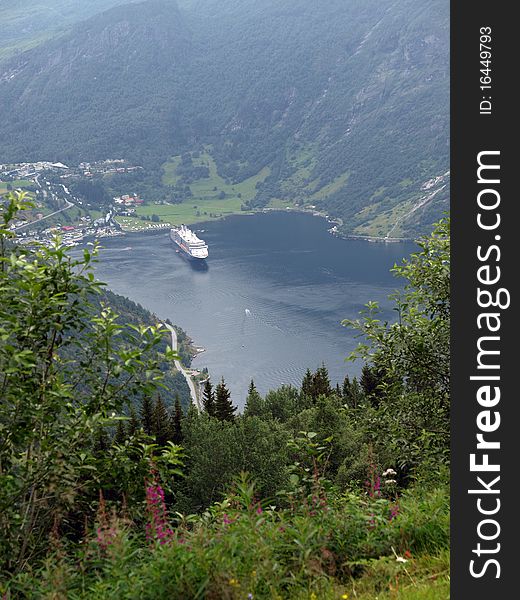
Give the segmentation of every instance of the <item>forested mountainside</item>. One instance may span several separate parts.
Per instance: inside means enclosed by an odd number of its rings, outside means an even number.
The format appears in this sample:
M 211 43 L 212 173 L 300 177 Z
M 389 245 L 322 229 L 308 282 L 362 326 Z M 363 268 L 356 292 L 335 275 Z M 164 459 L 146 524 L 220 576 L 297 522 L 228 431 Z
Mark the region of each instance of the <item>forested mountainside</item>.
M 202 153 L 208 163 L 215 161 L 218 172 L 227 182 L 237 183 L 261 173 L 247 207 L 261 207 L 284 202 L 318 209 L 343 219 L 342 232 L 409 235 L 427 229 L 447 206 L 449 157 L 448 102 L 449 51 L 448 4 L 445 0 L 333 0 L 319 3 L 314 0 L 261 0 L 183 0 L 150 0 L 112 7 L 55 35 L 51 26 L 24 30 L 24 43 L 34 43 L 34 48 L 5 56 L 0 63 L 0 110 L 1 162 L 43 159 L 77 162 L 121 156 L 158 171 L 157 185 L 161 185 L 160 166 L 181 155 Z M 71 8 L 71 2 L 54 0 L 47 4 L 68 6 L 67 24 L 88 16 L 87 9 Z M 0 31 L 16 31 L 22 22 L 9 18 L 13 10 L 0 14 Z M 99 3 L 90 3 L 91 15 Z M 37 41 L 44 33 L 52 39 Z
M 69 26 L 118 4 L 129 4 L 132 0 L 88 0 L 88 2 L 77 2 L 77 0 L 0 0 L 0 58 L 10 56 L 63 32 Z
M 93 303 L 95 311 L 101 311 L 101 305 L 107 305 L 118 315 L 117 323 L 125 327 L 132 326 L 136 327 L 143 326 L 157 326 L 160 322 L 160 318 L 128 298 L 114 293 L 107 289 L 103 289 L 102 293 L 98 296 L 92 296 L 89 301 Z M 191 405 L 191 399 L 190 392 L 184 376 L 174 368 L 170 361 L 159 361 L 159 367 L 162 373 L 164 387 L 158 393 L 168 408 L 174 407 L 177 396 L 182 406 L 185 410 Z M 178 351 L 183 364 L 189 366 L 192 358 L 190 342 L 185 332 L 179 327 L 175 326 L 178 344 Z M 172 343 L 166 334 L 157 346 L 156 351 L 165 354 L 166 346 Z

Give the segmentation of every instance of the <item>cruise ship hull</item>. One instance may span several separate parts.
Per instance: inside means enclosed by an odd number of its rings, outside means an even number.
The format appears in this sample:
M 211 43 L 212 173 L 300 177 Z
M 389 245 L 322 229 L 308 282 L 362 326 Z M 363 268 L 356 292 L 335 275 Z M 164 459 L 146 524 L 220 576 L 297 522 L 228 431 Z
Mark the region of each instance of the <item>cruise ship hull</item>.
M 196 262 L 203 262 L 207 258 L 208 254 L 207 246 L 205 244 L 201 247 L 195 248 L 191 248 L 190 245 L 177 229 L 172 229 L 170 232 L 170 238 L 172 242 L 176 245 L 184 257 Z

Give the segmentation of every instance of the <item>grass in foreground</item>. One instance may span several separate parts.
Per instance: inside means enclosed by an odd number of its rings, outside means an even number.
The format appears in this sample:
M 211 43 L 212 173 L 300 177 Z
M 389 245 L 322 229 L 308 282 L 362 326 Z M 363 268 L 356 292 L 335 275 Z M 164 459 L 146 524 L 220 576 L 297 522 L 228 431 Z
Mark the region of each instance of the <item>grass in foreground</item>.
M 352 599 L 363 600 L 448 600 L 450 596 L 450 554 L 447 548 L 434 555 L 426 554 L 413 558 L 406 559 L 407 563 L 399 562 L 394 555 L 371 561 L 365 566 L 365 571 L 362 577 L 353 581 L 348 597 Z
M 67 555 L 59 546 L 43 568 L 16 586 L 32 592 L 13 597 L 96 600 L 100 599 L 149 600 L 163 598 L 174 600 L 354 600 L 441 600 L 449 598 L 449 496 L 446 489 L 410 492 L 397 501 L 351 494 L 333 499 L 320 493 L 299 499 L 292 508 L 276 509 L 255 499 L 254 487 L 246 478 L 236 482 L 234 492 L 201 515 L 181 516 L 166 521 L 156 493 L 146 537 L 126 517 L 114 515 L 98 521 L 93 533 L 74 554 Z

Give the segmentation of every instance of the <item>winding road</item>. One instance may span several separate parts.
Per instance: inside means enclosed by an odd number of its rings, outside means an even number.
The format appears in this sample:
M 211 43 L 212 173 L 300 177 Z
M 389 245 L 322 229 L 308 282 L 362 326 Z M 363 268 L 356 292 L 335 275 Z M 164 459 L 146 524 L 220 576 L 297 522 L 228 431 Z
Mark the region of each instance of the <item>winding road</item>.
M 200 412 L 201 408 L 195 385 L 190 375 L 184 368 L 182 364 L 178 359 L 174 361 L 175 366 L 182 374 L 186 380 L 187 383 L 190 390 L 190 393 L 193 403 Z M 170 330 L 171 336 L 171 345 L 173 350 L 176 351 L 178 350 L 178 346 L 177 335 L 174 327 L 166 323 L 163 324 Z

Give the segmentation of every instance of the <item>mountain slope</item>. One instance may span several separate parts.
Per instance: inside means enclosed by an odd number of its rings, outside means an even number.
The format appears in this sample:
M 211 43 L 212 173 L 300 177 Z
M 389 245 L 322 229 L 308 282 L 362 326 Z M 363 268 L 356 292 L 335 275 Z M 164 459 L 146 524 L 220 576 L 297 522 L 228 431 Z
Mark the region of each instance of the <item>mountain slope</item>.
M 140 5 L 130 5 L 110 10 L 74 27 L 70 33 L 27 52 L 8 62 L 0 75 L 5 121 L 3 136 L 19 145 L 8 149 L 15 160 L 24 157 L 31 159 L 51 155 L 74 161 L 110 156 L 121 151 L 121 139 L 125 150 L 143 142 L 168 147 L 175 114 L 176 74 L 176 56 L 182 57 L 186 42 L 179 12 L 166 2 L 147 2 Z
M 0 161 L 44 158 L 76 162 L 119 155 L 155 167 L 174 155 L 208 147 L 221 175 L 230 182 L 244 181 L 269 166 L 271 175 L 258 185 L 250 206 L 262 208 L 274 200 L 315 207 L 344 219 L 343 231 L 384 235 L 391 230 L 397 235 L 427 227 L 447 203 L 447 180 L 432 199 L 427 201 L 421 187 L 448 171 L 448 3 L 444 0 L 331 0 L 324 4 L 311 0 L 262 0 L 181 0 L 178 5 L 170 0 L 150 0 L 141 3 L 115 7 L 76 26 L 68 33 L 0 64 L 0 136 L 7 141 L 0 150 Z
M 62 31 L 68 26 L 117 5 L 129 3 L 136 0 L 89 0 L 85 3 L 73 0 L 0 0 L 0 57 L 6 57 L 29 47 L 37 45 L 41 41 L 52 37 Z

